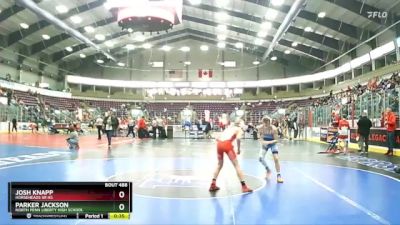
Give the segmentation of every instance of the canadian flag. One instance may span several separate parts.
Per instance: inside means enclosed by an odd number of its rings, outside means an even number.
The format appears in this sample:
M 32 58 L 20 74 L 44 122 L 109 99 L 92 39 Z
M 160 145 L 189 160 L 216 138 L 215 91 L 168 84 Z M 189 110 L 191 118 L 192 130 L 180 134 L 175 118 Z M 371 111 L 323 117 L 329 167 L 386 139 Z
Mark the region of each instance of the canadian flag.
M 198 77 L 201 78 L 212 78 L 213 76 L 213 70 L 209 69 L 207 70 L 199 69 L 198 72 Z

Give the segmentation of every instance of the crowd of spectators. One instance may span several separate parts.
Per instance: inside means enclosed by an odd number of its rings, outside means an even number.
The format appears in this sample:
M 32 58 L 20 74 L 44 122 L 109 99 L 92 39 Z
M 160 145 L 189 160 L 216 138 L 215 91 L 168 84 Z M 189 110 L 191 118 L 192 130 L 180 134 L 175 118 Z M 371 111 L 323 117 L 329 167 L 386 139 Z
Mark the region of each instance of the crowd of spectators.
M 399 72 L 395 72 L 390 78 L 383 79 L 379 79 L 378 77 L 371 78 L 368 83 L 364 85 L 358 84 L 352 87 L 348 86 L 346 90 L 342 89 L 339 93 L 334 94 L 332 90 L 331 90 L 328 96 L 319 98 L 314 100 L 311 96 L 308 100 L 312 101 L 311 106 L 317 107 L 323 105 L 330 105 L 332 106 L 340 104 L 347 104 L 351 103 L 361 96 L 367 93 L 380 93 L 382 94 L 386 92 L 393 92 L 395 88 L 400 85 L 400 79 Z

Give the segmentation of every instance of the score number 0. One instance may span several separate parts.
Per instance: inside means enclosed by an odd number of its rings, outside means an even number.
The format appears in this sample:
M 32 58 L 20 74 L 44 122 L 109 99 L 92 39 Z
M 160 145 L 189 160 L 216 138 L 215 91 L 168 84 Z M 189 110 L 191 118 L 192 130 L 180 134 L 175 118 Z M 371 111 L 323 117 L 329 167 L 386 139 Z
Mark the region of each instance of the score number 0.
M 125 192 L 124 191 L 120 191 L 119 194 L 119 196 L 122 200 L 125 196 Z M 124 204 L 120 204 L 119 207 L 120 211 L 123 211 L 125 209 L 125 205 Z

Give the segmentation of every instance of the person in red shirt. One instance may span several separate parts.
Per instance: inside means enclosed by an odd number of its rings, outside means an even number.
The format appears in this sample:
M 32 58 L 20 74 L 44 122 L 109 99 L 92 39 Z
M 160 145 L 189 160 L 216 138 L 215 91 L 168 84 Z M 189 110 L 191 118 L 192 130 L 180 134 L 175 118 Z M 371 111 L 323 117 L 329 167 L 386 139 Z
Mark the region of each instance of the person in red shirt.
M 339 140 L 344 143 L 344 147 L 342 149 L 343 153 L 347 153 L 348 147 L 349 132 L 350 128 L 349 122 L 344 118 L 340 119 L 338 124 Z
M 395 143 L 395 139 L 396 121 L 396 116 L 392 111 L 392 109 L 388 107 L 386 110 L 385 126 L 387 130 L 387 140 L 388 150 L 386 154 L 384 155 L 393 156 L 393 151 Z
M 138 137 L 141 139 L 145 137 L 146 125 L 146 124 L 144 116 L 143 116 L 139 119 L 138 124 Z
M 340 117 L 338 113 L 333 112 L 332 115 L 331 119 L 331 123 L 333 127 L 338 127 L 339 121 L 340 121 Z

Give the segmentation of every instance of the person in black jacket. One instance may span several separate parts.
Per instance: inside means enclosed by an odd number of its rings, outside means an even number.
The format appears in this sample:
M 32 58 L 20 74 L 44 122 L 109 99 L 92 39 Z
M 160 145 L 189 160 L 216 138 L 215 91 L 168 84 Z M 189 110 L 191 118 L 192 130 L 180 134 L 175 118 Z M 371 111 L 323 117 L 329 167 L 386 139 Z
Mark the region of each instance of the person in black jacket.
M 358 127 L 359 140 L 359 144 L 361 152 L 360 154 L 362 155 L 364 154 L 368 154 L 368 146 L 370 130 L 372 126 L 372 124 L 371 120 L 367 117 L 367 113 L 363 111 L 362 116 L 357 123 Z M 365 148 L 363 148 L 363 141 L 365 145 Z
M 17 122 L 16 118 L 13 118 L 12 121 L 12 133 L 15 129 L 15 132 L 17 132 Z

